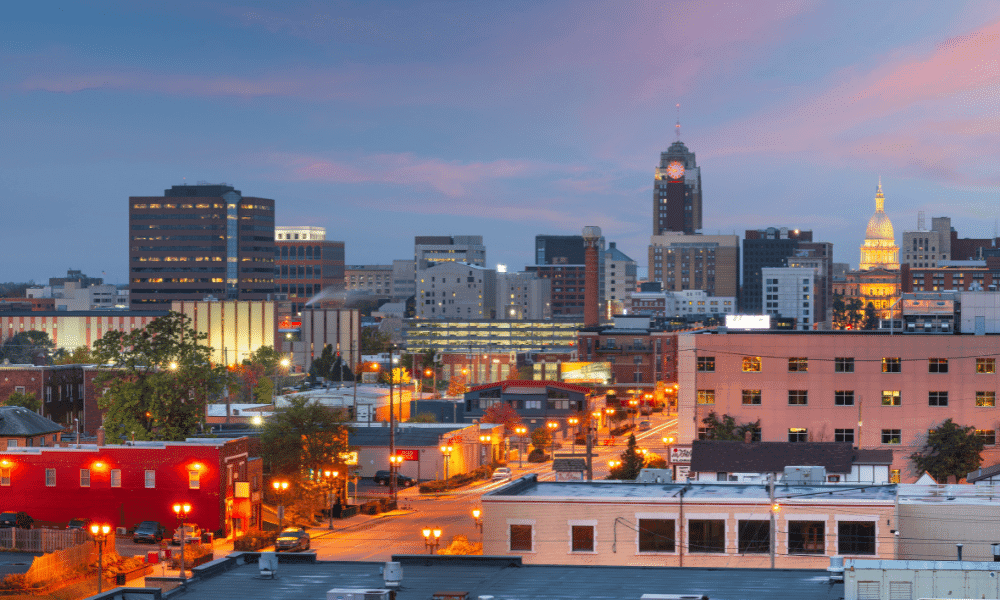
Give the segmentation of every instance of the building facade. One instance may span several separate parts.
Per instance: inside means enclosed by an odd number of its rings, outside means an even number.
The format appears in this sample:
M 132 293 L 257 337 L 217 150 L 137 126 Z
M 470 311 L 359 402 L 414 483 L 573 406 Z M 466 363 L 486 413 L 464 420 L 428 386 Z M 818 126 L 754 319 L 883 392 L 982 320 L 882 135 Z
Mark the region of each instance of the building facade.
M 866 230 L 865 241 L 860 249 L 860 257 L 859 270 L 867 270 L 878 268 L 893 270 L 899 270 L 899 249 L 895 242 L 893 226 L 884 209 L 885 198 L 879 182 L 875 199 L 875 212 L 870 219 Z
M 764 313 L 776 317 L 794 319 L 796 329 L 807 331 L 814 328 L 818 322 L 823 320 L 823 316 L 818 313 L 816 305 L 817 287 L 814 269 L 798 267 L 765 267 L 760 270 L 763 278 L 762 293 L 765 299 Z
M 495 302 L 496 318 L 507 320 L 539 320 L 551 317 L 551 280 L 537 277 L 534 273 L 524 272 L 511 273 L 503 271 L 496 273 L 496 298 Z
M 651 280 L 662 282 L 664 291 L 679 291 L 691 289 L 705 290 L 710 296 L 738 296 L 740 255 L 738 237 L 734 235 L 691 235 L 666 233 L 651 237 L 648 255 Z
M 475 319 L 496 317 L 496 271 L 475 265 L 460 262 L 446 261 L 416 271 L 416 318 L 421 319 L 458 318 Z
M 93 344 L 106 333 L 113 330 L 127 333 L 136 329 L 141 329 L 157 318 L 167 314 L 167 309 L 154 311 L 82 311 L 78 312 L 58 311 L 0 312 L 0 342 L 22 332 L 35 330 L 47 333 L 57 349 L 71 351 L 82 346 L 93 349 Z
M 345 270 L 345 286 L 349 295 L 359 293 L 387 297 L 392 296 L 393 265 L 346 265 Z
M 661 235 L 668 232 L 680 232 L 686 234 L 693 234 L 702 228 L 702 193 L 700 171 L 693 153 L 679 139 L 661 154 L 659 166 L 655 169 L 653 207 L 653 235 Z
M 631 306 L 628 312 L 634 315 L 644 315 L 654 317 L 705 317 L 720 316 L 736 314 L 737 310 L 736 297 L 722 297 L 710 296 L 703 290 L 686 290 L 679 292 L 634 292 L 631 297 Z
M 414 263 L 417 271 L 426 269 L 435 264 L 446 262 L 459 262 L 484 267 L 486 263 L 486 248 L 483 244 L 483 237 L 474 235 L 463 235 L 461 236 L 416 236 L 414 243 Z
M 637 286 L 637 263 L 618 249 L 615 242 L 610 242 L 607 249 L 604 253 L 604 283 L 603 296 L 605 300 L 602 318 L 609 321 L 615 314 L 621 314 L 631 306 L 631 296 Z
M 762 295 L 762 281 L 761 269 L 765 267 L 788 267 L 788 258 L 794 255 L 800 241 L 805 242 L 812 242 L 812 231 L 808 231 L 783 227 L 770 227 L 765 229 L 746 230 L 743 242 L 742 261 L 742 286 L 740 296 L 740 310 L 745 314 L 764 314 L 765 305 Z
M 241 192 L 228 185 L 199 184 L 192 186 L 174 186 L 159 197 L 129 197 L 129 228 L 130 304 L 133 309 L 167 309 L 173 300 L 199 301 L 208 298 L 235 300 L 269 300 L 274 295 L 274 200 L 243 196 Z
M 586 328 L 580 330 L 578 336 L 578 360 L 585 362 L 608 362 L 611 368 L 611 387 L 623 391 L 629 389 L 648 391 L 656 389 L 658 383 L 670 385 L 677 382 L 676 361 L 676 332 L 652 328 L 648 317 L 616 317 L 612 327 Z
M 171 306 L 172 311 L 181 313 L 191 319 L 191 325 L 194 330 L 207 336 L 203 343 L 212 348 L 211 361 L 230 366 L 240 364 L 263 345 L 278 348 L 278 321 L 274 301 L 174 301 Z
M 583 235 L 537 235 L 535 242 L 535 265 L 526 266 L 525 271 L 535 274 L 538 278 L 551 280 L 551 306 L 552 316 L 566 318 L 583 319 L 586 302 L 586 254 L 585 241 Z M 598 232 L 596 243 L 598 273 L 598 305 L 603 306 L 605 302 L 605 240 Z
M 279 314 L 298 314 L 310 299 L 320 300 L 330 293 L 343 290 L 345 282 L 344 242 L 327 240 L 325 227 L 275 227 L 275 292 L 287 296 L 287 301 L 279 302 Z

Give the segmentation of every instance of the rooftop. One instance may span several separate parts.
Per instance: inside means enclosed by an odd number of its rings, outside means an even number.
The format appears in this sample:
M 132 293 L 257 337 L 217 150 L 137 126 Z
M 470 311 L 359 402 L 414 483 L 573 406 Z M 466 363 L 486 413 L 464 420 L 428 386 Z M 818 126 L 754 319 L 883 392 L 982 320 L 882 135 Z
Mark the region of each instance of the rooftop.
M 63 431 L 64 427 L 28 409 L 14 406 L 0 407 L 0 437 L 30 437 Z
M 892 460 L 892 450 L 862 451 L 855 449 L 851 443 L 823 442 L 756 442 L 749 444 L 732 441 L 711 441 L 695 440 L 692 444 L 691 472 L 713 472 L 774 473 L 782 472 L 786 466 L 822 466 L 830 473 L 850 473 L 853 464 L 890 464 Z

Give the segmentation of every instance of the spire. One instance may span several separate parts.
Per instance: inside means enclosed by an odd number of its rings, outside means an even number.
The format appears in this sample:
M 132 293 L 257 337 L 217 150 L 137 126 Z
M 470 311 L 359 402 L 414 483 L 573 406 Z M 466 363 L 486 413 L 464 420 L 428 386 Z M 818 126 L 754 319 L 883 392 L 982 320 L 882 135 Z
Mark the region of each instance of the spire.
M 876 212 L 884 212 L 884 202 L 885 200 L 881 185 L 881 177 L 879 177 L 879 181 L 875 199 Z
M 680 140 L 680 135 L 681 129 L 680 118 L 679 114 L 680 104 L 676 104 L 677 114 L 677 118 L 675 128 L 678 143 Z

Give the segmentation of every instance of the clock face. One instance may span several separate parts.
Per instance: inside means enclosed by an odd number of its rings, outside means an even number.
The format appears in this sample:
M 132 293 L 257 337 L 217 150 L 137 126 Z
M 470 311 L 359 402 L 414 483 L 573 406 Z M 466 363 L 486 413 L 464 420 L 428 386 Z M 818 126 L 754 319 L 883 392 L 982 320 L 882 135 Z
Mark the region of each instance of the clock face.
M 683 163 L 678 161 L 673 161 L 668 164 L 666 170 L 667 174 L 670 179 L 679 179 L 683 177 L 685 169 Z

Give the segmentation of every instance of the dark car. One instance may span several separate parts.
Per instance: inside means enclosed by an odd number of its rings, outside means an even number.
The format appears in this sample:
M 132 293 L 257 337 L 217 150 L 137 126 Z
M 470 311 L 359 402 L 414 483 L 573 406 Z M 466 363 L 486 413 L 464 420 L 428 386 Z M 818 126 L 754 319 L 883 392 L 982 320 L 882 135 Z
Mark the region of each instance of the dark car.
M 31 529 L 34 521 L 32 517 L 23 512 L 7 511 L 0 513 L 0 529 L 12 528 Z
M 373 477 L 373 482 L 383 485 L 387 485 L 390 483 L 391 473 L 389 470 L 379 470 Z M 396 476 L 397 485 L 405 487 L 414 485 L 416 482 L 413 478 L 397 473 Z
M 66 528 L 68 530 L 79 530 L 88 531 L 91 519 L 87 518 L 76 518 L 70 520 Z
M 151 543 L 159 543 L 167 533 L 165 527 L 156 521 L 144 521 L 135 527 L 132 538 L 134 543 L 146 542 Z
M 310 535 L 302 528 L 292 527 L 294 528 L 287 528 L 280 533 L 276 539 L 275 546 L 275 551 L 308 550 L 310 547 Z

